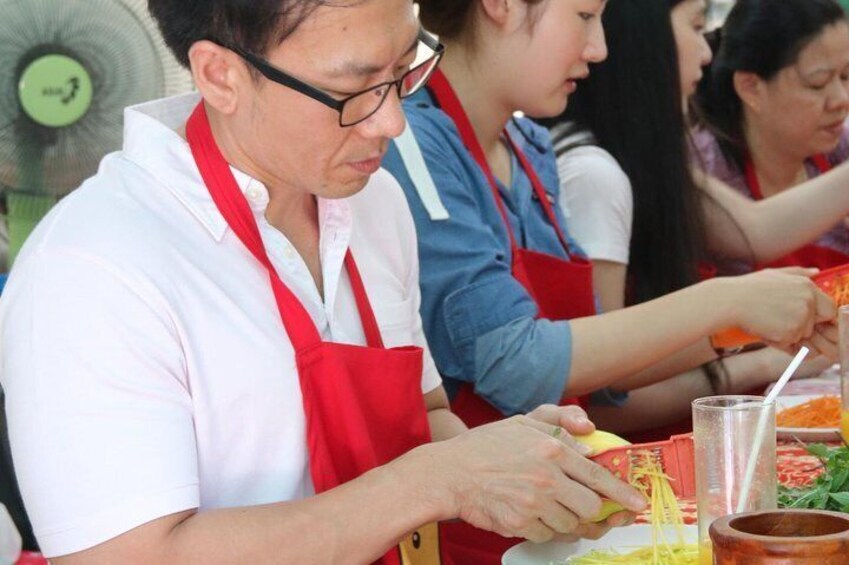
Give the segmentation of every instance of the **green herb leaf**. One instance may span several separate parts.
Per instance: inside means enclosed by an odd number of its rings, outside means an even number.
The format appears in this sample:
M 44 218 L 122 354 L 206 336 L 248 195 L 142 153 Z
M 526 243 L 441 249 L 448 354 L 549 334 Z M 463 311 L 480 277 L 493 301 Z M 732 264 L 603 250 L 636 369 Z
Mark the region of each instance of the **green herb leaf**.
M 821 459 L 826 459 L 829 454 L 829 449 L 826 445 L 819 443 L 815 444 L 811 444 L 807 446 L 808 452 L 816 456 Z
M 830 493 L 829 498 L 835 501 L 843 507 L 842 509 L 846 509 L 849 510 L 849 492 L 841 492 L 839 493 Z
M 831 449 L 822 444 L 807 445 L 807 450 L 822 461 L 824 469 L 822 474 L 817 477 L 809 486 L 800 488 L 791 488 L 780 486 L 778 496 L 779 507 L 786 508 L 822 509 L 837 511 L 849 512 L 849 448 L 843 447 Z

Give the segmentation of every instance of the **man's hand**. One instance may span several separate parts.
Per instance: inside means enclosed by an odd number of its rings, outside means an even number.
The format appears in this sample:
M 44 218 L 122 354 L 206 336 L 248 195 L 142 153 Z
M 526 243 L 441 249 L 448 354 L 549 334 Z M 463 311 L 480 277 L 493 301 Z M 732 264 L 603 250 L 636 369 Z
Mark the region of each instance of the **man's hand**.
M 569 534 L 558 534 L 552 538 L 561 541 L 576 541 L 583 538 L 593 540 L 600 539 L 609 532 L 611 528 L 628 526 L 634 522 L 636 515 L 634 512 L 622 511 L 611 515 L 606 519 L 602 521 L 594 523 L 583 523 L 573 532 Z
M 572 436 L 578 436 L 587 435 L 595 431 L 595 425 L 590 421 L 586 412 L 578 406 L 560 406 L 549 404 L 540 406 L 526 415 L 537 421 L 561 427 Z
M 522 537 L 537 542 L 548 541 L 556 534 L 600 535 L 608 527 L 629 519 L 628 515 L 613 517 L 599 525 L 588 523 L 600 513 L 602 497 L 618 502 L 630 512 L 642 511 L 646 504 L 644 497 L 629 485 L 614 478 L 607 470 L 587 459 L 567 433 L 556 433 L 561 429 L 590 433 L 594 428 L 580 409 L 543 407 L 535 414 L 540 419 L 518 416 L 474 429 L 453 439 L 438 444 L 441 454 L 444 483 L 455 503 L 456 516 L 476 526 L 507 536 Z

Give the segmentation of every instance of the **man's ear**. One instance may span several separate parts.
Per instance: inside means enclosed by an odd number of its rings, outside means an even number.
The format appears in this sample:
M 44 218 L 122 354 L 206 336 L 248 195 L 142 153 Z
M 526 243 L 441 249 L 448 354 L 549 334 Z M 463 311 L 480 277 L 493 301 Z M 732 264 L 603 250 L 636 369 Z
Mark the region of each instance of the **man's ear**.
M 205 102 L 223 114 L 232 113 L 236 109 L 240 91 L 246 82 L 253 80 L 246 66 L 237 54 L 211 41 L 202 40 L 193 44 L 189 51 L 189 59 L 194 82 Z

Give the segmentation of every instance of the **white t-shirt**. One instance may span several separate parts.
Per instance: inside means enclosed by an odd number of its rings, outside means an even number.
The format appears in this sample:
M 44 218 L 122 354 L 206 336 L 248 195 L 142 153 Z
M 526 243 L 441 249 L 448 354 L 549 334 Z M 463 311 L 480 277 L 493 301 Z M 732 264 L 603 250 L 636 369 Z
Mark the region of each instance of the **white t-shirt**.
M 127 109 L 124 150 L 105 157 L 97 175 L 60 203 L 38 227 L 20 255 L 0 301 L 2 383 L 7 395 L 8 418 L 16 473 L 37 538 L 48 557 L 84 550 L 154 519 L 188 509 L 255 505 L 302 498 L 312 494 L 301 394 L 292 347 L 282 326 L 266 273 L 227 226 L 202 183 L 186 142 L 176 133 L 200 98 L 191 94 Z M 236 176 L 254 212 L 271 259 L 282 279 L 302 301 L 326 340 L 362 345 L 366 342 L 342 259 L 350 243 L 387 347 L 412 344 L 426 348 L 422 392 L 430 392 L 441 384 L 423 336 L 419 310 L 417 246 L 413 222 L 401 189 L 389 174 L 380 170 L 360 193 L 346 200 L 319 200 L 320 248 L 326 300 L 322 301 L 303 260 L 282 234 L 263 220 L 269 194 L 262 184 L 237 171 Z
M 630 181 L 614 157 L 600 147 L 589 144 L 573 147 L 558 157 L 558 169 L 560 180 L 560 193 L 559 202 L 566 219 L 571 234 L 592 260 L 604 260 L 628 265 L 633 216 L 633 196 Z M 561 143 L 569 144 L 570 137 Z

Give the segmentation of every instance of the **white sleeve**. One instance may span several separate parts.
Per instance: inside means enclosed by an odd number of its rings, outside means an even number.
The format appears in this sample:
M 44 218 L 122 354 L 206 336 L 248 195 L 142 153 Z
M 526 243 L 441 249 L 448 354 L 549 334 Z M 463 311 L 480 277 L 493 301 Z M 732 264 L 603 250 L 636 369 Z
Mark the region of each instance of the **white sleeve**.
M 414 309 L 413 314 L 413 344 L 423 349 L 423 365 L 422 388 L 423 393 L 426 394 L 435 390 L 443 384 L 428 345 L 423 328 L 423 321 L 420 313 L 421 303 L 421 292 L 419 282 L 419 270 L 418 253 L 416 247 L 410 252 L 415 259 L 413 269 L 414 273 L 409 286 L 409 290 L 413 298 Z
M 568 151 L 558 158 L 558 170 L 560 178 L 560 196 L 559 203 L 566 217 L 569 231 L 591 259 L 627 264 L 629 260 L 629 253 L 633 216 L 633 198 L 631 185 L 627 176 L 613 157 L 602 148 L 595 146 L 581 146 Z
M 423 363 L 422 390 L 425 395 L 443 385 L 442 379 L 437 369 L 424 332 L 422 316 L 420 312 L 421 306 L 420 268 L 417 235 L 414 220 L 405 196 L 403 194 L 401 187 L 397 185 L 397 192 L 400 196 L 401 203 L 398 215 L 402 228 L 406 236 L 401 238 L 405 243 L 405 254 L 409 261 L 407 283 L 407 295 L 412 298 L 413 309 L 411 318 L 413 345 L 423 348 Z
M 185 362 L 175 321 L 156 291 L 126 276 L 99 259 L 64 251 L 34 253 L 12 276 L 0 302 L 2 383 L 7 396 L 8 425 L 16 474 L 37 539 L 46 556 L 55 557 L 87 549 L 155 519 L 199 506 L 198 474 L 191 399 L 186 379 Z

